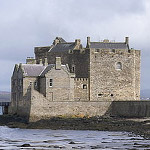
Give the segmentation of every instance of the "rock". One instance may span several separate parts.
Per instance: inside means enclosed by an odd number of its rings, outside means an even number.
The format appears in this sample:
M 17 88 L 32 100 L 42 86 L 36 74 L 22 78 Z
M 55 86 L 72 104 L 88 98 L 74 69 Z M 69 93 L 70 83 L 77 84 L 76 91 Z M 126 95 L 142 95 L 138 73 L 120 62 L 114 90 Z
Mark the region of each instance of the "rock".
M 21 147 L 31 147 L 31 145 L 29 144 L 25 144 L 21 145 Z
M 76 143 L 72 141 L 68 144 L 76 144 Z

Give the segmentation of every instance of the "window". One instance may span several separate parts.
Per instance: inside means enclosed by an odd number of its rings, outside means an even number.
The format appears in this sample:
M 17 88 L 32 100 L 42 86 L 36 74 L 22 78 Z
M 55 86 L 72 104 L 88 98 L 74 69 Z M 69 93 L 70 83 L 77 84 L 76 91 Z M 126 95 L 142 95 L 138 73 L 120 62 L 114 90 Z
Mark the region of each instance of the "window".
M 99 49 L 96 49 L 95 52 L 99 52 Z
M 34 82 L 34 86 L 37 87 L 37 82 Z
M 53 79 L 50 79 L 49 84 L 50 87 L 54 86 L 53 85 Z
M 75 67 L 73 65 L 72 70 L 73 74 L 75 71 Z
M 83 89 L 87 89 L 87 85 L 85 84 L 83 84 Z
M 68 50 L 69 54 L 73 54 L 73 50 L 70 50 L 69 48 L 69 52 Z
M 104 94 L 98 94 L 98 97 L 100 97 Z
M 73 63 L 72 68 L 72 73 L 75 73 L 75 65 Z
M 118 70 L 122 70 L 122 63 L 121 62 L 117 62 L 115 67 L 117 71 Z

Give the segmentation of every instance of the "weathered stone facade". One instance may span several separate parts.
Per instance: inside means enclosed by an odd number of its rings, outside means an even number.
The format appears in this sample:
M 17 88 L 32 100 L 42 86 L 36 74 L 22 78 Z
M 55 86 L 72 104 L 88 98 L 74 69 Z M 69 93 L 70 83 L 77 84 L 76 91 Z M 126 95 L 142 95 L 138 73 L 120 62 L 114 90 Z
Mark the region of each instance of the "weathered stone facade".
M 105 113 L 99 113 L 99 111 L 107 112 L 106 108 L 108 108 L 112 101 L 131 101 L 140 99 L 140 50 L 129 49 L 129 40 L 126 36 L 125 42 L 110 42 L 108 39 L 101 42 L 91 42 L 89 36 L 87 39 L 87 46 L 83 48 L 80 40 L 78 39 L 73 42 L 66 42 L 64 39 L 57 37 L 51 46 L 39 47 L 35 47 L 35 58 L 28 57 L 25 64 L 15 65 L 14 71 L 12 77 L 12 81 L 11 85 L 12 89 L 12 102 L 9 109 L 10 113 L 16 113 L 23 116 L 28 116 L 33 118 L 36 116 L 47 117 L 64 114 L 78 114 L 79 109 L 84 110 L 78 107 L 84 104 L 88 109 L 84 115 L 88 114 L 88 116 L 92 115 L 100 115 Z M 68 108 L 63 112 L 61 111 L 66 103 Z M 55 107 L 59 109 L 57 114 Z M 62 104 L 62 109 L 60 109 L 60 103 Z M 74 109 L 76 113 L 71 113 Z M 66 113 L 67 109 L 71 112 Z M 78 108 L 72 108 L 77 105 Z M 106 107 L 102 104 L 109 105 Z M 38 110 L 31 110 L 36 108 Z M 55 113 L 51 110 L 54 110 L 55 108 Z M 54 108 L 52 108 L 54 104 Z

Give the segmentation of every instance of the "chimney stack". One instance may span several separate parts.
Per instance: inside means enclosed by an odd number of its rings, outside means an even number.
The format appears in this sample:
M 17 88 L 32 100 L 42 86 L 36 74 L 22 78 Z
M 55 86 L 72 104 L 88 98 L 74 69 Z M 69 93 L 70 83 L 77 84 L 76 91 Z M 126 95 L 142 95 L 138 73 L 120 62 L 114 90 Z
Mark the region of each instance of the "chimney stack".
M 56 70 L 60 70 L 61 68 L 61 57 L 56 57 L 56 63 L 55 68 Z
M 128 44 L 129 44 L 129 37 L 125 37 L 125 43 Z
M 48 61 L 46 57 L 44 60 L 44 66 L 47 66 L 48 65 Z
M 57 36 L 53 43 L 53 45 L 57 45 L 59 42 L 60 44 L 60 42 Z
M 80 39 L 76 39 L 75 41 L 75 45 L 80 45 L 80 41 L 81 43 Z
M 43 64 L 42 61 L 42 59 L 39 59 L 39 64 Z
M 27 57 L 26 62 L 26 64 L 36 64 L 36 59 L 35 59 L 32 57 Z
M 87 43 L 86 47 L 89 48 L 90 46 L 90 37 L 87 37 Z

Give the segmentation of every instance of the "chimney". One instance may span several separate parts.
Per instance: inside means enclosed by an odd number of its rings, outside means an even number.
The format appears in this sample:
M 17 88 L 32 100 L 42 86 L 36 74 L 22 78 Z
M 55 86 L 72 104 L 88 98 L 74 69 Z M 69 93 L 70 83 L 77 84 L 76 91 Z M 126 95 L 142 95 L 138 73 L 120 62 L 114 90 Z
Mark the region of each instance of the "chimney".
M 39 59 L 39 64 L 43 64 L 42 61 L 42 59 Z
M 48 61 L 46 57 L 44 60 L 44 66 L 47 66 L 48 65 Z
M 129 44 L 129 37 L 125 37 L 125 43 L 128 44 Z
M 76 39 L 75 41 L 75 45 L 80 45 L 80 39 Z
M 36 64 L 36 59 L 35 59 L 32 57 L 27 57 L 26 62 L 26 64 Z
M 87 43 L 86 47 L 89 48 L 90 46 L 90 37 L 87 37 Z
M 56 70 L 60 70 L 61 68 L 61 57 L 56 57 L 56 63 L 55 68 Z
M 59 42 L 60 44 L 60 42 L 57 36 L 53 43 L 53 45 L 57 45 Z

